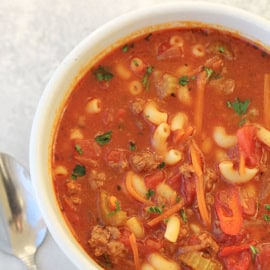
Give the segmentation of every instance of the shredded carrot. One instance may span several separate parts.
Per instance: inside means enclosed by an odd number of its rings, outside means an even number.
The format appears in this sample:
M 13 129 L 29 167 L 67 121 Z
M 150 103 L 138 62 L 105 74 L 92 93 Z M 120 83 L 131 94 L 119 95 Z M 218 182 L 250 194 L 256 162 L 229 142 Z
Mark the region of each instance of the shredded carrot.
M 135 235 L 133 234 L 135 233 L 131 233 L 129 237 L 129 240 L 130 244 L 133 254 L 133 258 L 135 266 L 135 269 L 138 270 L 140 269 L 140 264 L 139 259 L 138 248 Z
M 241 176 L 245 174 L 246 165 L 245 167 L 246 164 L 245 163 L 245 158 L 243 154 L 241 152 L 240 154 L 239 169 L 239 173 Z
M 198 134 L 200 134 L 202 129 L 203 114 L 204 106 L 204 97 L 205 87 L 207 80 L 207 76 L 206 71 L 203 71 L 199 73 L 197 77 L 197 91 L 196 89 L 197 94 L 195 102 L 195 106 L 194 121 L 197 133 Z
M 269 111 L 270 105 L 270 74 L 268 73 L 264 75 L 264 115 L 265 127 L 268 129 L 270 129 L 270 115 Z
M 135 174 L 131 171 L 129 171 L 126 177 L 126 186 L 127 190 L 132 197 L 138 201 L 147 205 L 153 205 L 153 203 L 149 200 L 146 199 L 136 192 L 134 188 L 132 183 L 132 179 L 134 175 Z
M 209 226 L 211 222 L 205 199 L 204 176 L 203 178 L 203 174 L 202 163 L 201 155 L 200 151 L 198 147 L 195 143 L 193 140 L 190 146 L 190 150 L 192 163 L 195 173 L 197 177 L 195 182 L 196 188 L 196 192 L 198 205 L 201 217 L 205 225 Z
M 173 206 L 162 213 L 158 216 L 147 222 L 147 225 L 151 227 L 154 226 L 159 223 L 163 220 L 169 217 L 181 209 L 184 205 L 184 200 L 182 199 L 177 203 L 173 205 Z
M 195 130 L 196 129 L 192 126 L 188 126 L 185 130 L 181 129 L 179 129 L 175 131 L 174 132 L 173 143 L 178 144 L 180 144 L 184 142 L 191 136 L 192 136 Z
M 109 201 L 111 209 L 114 209 L 112 210 L 116 209 L 117 199 L 115 196 L 110 196 Z

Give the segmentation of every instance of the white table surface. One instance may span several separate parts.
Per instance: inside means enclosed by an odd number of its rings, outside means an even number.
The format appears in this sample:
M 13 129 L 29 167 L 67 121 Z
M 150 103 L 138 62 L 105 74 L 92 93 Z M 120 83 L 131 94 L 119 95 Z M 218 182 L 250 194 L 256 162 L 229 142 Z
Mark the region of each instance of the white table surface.
M 148 5 L 162 2 L 162 0 L 0 0 L 0 128 L 0 152 L 6 152 L 14 156 L 27 167 L 29 167 L 28 155 L 29 149 L 29 139 L 33 117 L 39 100 L 46 84 L 57 66 L 69 52 L 73 49 L 75 45 L 95 29 L 113 18 L 132 10 Z M 38 269 L 49 270 L 56 269 L 75 270 L 76 268 L 62 252 L 49 234 L 39 250 L 36 257 Z M 270 20 L 270 0 L 219 0 L 217 1 L 207 1 L 222 3 L 241 8 L 257 14 Z M 24 265 L 13 257 L 0 252 L 0 269 L 19 270 L 25 269 Z

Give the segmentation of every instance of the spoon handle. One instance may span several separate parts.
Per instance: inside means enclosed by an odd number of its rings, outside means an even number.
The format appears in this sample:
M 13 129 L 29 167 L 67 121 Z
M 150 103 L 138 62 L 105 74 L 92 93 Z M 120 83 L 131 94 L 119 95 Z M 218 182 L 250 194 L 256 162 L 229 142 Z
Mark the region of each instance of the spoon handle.
M 37 270 L 37 266 L 35 262 L 35 254 L 29 254 L 31 255 L 21 256 L 20 258 L 25 264 L 26 265 L 28 270 Z

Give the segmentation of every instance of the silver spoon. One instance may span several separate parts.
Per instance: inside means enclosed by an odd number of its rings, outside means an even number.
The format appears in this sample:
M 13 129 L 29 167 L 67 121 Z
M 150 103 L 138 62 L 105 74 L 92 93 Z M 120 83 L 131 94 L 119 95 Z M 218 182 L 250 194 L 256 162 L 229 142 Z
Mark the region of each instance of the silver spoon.
M 29 174 L 27 170 L 12 157 L 4 153 L 0 153 L 0 250 L 11 255 L 15 256 L 20 259 L 25 263 L 29 270 L 37 269 L 35 262 L 35 254 L 37 249 L 43 241 L 46 235 L 47 230 L 43 221 L 37 205 L 35 201 Z

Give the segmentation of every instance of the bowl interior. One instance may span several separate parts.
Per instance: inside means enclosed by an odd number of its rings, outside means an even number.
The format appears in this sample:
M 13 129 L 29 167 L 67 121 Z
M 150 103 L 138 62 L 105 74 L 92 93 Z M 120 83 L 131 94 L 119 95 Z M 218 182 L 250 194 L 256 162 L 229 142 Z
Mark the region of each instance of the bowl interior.
M 108 23 L 90 35 L 83 41 L 69 54 L 56 71 L 47 86 L 40 101 L 33 124 L 30 145 L 30 165 L 31 175 L 38 203 L 46 223 L 52 235 L 61 248 L 79 269 L 101 269 L 83 250 L 73 237 L 58 207 L 54 192 L 54 188 L 51 179 L 50 163 L 51 147 L 56 121 L 60 114 L 64 101 L 70 92 L 74 85 L 94 61 L 101 57 L 105 49 L 118 43 L 126 37 L 130 37 L 142 34 L 147 29 L 153 30 L 177 25 L 194 26 L 207 25 L 236 33 L 252 41 L 269 49 L 270 47 L 270 26 L 269 22 L 256 16 L 240 10 L 221 5 L 197 2 L 195 3 L 181 2 L 168 4 L 156 5 L 124 15 Z

